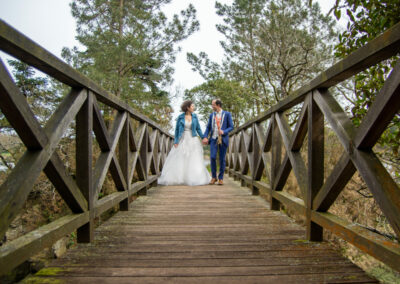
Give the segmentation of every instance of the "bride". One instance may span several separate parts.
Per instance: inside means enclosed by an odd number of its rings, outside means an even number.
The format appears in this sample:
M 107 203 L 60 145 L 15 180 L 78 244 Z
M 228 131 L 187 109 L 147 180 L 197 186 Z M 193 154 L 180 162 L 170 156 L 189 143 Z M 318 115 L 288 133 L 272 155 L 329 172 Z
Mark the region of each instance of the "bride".
M 209 184 L 211 177 L 205 166 L 203 156 L 203 148 L 197 134 L 203 139 L 203 134 L 200 127 L 197 115 L 194 113 L 195 107 L 192 101 L 185 101 L 181 106 L 181 108 L 184 113 L 178 116 L 175 131 L 175 137 L 174 146 L 169 153 L 167 157 L 160 177 L 158 180 L 158 184 L 163 185 L 187 185 L 192 186 Z

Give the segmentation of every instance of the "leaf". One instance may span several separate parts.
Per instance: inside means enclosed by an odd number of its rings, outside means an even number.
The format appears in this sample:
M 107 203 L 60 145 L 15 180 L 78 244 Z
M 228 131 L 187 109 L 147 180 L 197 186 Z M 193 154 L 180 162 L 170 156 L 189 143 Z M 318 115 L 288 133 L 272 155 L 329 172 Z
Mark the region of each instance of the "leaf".
M 335 9 L 334 14 L 337 20 L 339 20 L 341 17 L 341 11 L 339 9 Z

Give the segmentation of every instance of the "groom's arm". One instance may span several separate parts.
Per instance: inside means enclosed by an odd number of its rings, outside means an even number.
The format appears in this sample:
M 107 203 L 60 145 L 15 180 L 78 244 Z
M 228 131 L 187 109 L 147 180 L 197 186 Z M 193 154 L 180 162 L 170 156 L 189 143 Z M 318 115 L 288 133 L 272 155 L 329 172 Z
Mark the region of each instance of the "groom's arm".
M 209 134 L 209 133 L 211 130 L 211 126 L 212 120 L 211 122 L 212 118 L 212 114 L 210 114 L 206 129 L 204 133 L 203 138 L 207 138 Z
M 230 112 L 227 112 L 227 126 L 224 130 L 224 134 L 226 134 L 226 135 L 234 129 L 234 127 L 231 114 Z

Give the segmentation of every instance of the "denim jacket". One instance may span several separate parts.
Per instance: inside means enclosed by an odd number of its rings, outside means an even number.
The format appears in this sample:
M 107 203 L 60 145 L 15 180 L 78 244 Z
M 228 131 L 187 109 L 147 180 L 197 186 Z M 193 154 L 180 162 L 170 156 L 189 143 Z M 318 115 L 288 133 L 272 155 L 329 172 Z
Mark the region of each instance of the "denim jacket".
M 184 131 L 185 121 L 185 113 L 182 113 L 182 114 L 178 116 L 176 125 L 175 130 L 175 135 L 174 144 L 178 144 L 181 137 Z M 203 138 L 203 134 L 201 130 L 198 118 L 196 114 L 192 113 L 192 126 L 191 124 L 192 131 L 192 135 L 193 137 L 197 136 L 197 132 L 201 138 Z

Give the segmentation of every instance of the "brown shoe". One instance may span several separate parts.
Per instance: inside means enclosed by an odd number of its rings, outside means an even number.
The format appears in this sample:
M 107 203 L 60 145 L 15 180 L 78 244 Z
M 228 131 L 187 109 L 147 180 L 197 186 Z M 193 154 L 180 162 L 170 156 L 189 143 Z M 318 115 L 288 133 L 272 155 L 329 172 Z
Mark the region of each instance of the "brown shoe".
M 223 183 L 224 185 L 223 180 L 218 180 L 218 185 L 223 185 Z
M 213 177 L 209 183 L 209 185 L 214 185 L 217 181 L 218 180 L 214 178 Z

